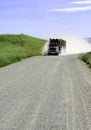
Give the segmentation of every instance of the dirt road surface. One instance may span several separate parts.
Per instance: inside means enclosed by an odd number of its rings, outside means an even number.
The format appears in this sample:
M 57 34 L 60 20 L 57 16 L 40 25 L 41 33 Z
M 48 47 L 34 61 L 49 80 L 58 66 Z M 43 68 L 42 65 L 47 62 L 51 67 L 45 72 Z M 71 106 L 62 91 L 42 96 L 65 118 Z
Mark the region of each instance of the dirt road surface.
M 91 74 L 89 70 L 85 67 L 85 65 L 78 60 L 77 55 L 70 55 L 68 56 L 42 56 L 38 57 L 30 58 L 21 62 L 1 68 L 0 71 L 0 130 L 91 130 Z

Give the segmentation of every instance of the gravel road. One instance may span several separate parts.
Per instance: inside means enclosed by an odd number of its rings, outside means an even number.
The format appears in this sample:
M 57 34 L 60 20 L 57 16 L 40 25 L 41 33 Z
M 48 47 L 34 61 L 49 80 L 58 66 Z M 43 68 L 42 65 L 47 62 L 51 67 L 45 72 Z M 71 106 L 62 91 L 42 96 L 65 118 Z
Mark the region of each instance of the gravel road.
M 82 63 L 77 59 L 77 55 L 70 55 L 68 56 L 42 56 L 38 57 L 30 58 L 21 62 L 1 68 L 0 71 L 0 130 L 91 130 L 91 73 L 86 68 L 83 63 Z

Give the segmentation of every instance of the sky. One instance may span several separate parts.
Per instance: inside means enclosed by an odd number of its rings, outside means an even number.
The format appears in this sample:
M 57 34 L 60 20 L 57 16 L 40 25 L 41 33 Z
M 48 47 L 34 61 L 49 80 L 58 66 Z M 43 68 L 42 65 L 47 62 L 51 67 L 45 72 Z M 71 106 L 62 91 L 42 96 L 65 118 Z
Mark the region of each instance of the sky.
M 76 35 L 82 37 L 91 37 L 91 0 L 1 0 L 0 3 L 0 34 L 18 34 L 22 33 L 37 37 L 42 38 L 47 38 L 51 36 L 57 35 L 61 35 L 63 33 L 68 33 Z

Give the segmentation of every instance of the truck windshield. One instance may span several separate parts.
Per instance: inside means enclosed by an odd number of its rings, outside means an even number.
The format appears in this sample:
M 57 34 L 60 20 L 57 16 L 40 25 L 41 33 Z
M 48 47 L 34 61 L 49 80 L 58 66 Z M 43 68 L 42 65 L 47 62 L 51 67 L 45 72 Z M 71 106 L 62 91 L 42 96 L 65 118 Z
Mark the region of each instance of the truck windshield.
M 48 46 L 52 47 L 59 46 L 55 43 L 51 44 Z

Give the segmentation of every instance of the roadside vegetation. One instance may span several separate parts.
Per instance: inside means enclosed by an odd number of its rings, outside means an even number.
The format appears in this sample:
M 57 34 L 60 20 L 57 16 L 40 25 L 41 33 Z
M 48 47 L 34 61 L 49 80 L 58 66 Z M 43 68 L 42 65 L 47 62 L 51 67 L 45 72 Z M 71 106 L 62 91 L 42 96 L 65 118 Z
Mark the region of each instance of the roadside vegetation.
M 87 53 L 80 54 L 79 58 L 87 64 L 88 64 L 91 69 L 91 52 L 89 52 Z
M 36 38 L 26 35 L 22 34 L 18 35 L 6 34 L 4 35 L 0 35 L 0 67 L 8 65 L 22 60 L 23 59 L 30 57 L 35 56 L 41 55 L 41 51 L 43 47 L 46 42 L 46 40 Z

